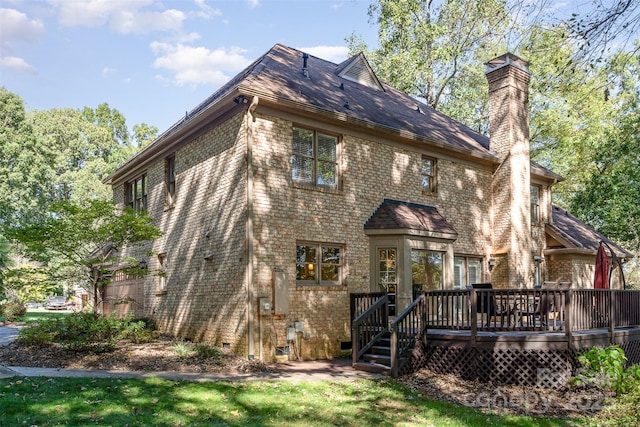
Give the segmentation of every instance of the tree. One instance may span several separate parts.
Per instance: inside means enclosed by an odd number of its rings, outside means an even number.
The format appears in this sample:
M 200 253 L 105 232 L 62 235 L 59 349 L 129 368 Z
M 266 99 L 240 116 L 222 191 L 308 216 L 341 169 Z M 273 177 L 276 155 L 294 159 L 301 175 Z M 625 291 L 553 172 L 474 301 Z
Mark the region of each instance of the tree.
M 482 63 L 496 55 L 496 46 L 504 45 L 506 27 L 510 18 L 504 2 L 500 0 L 481 0 L 472 2 L 461 0 L 448 0 L 435 7 L 433 0 L 374 0 L 369 9 L 370 20 L 377 22 L 379 48 L 366 53 L 380 78 L 400 90 L 425 100 L 427 104 L 477 129 L 483 128 L 486 114 L 486 93 Z M 354 34 L 348 41 L 352 54 L 368 48 Z
M 575 57 L 600 62 L 606 54 L 615 45 L 617 50 L 625 49 L 627 44 L 634 41 L 640 27 L 640 3 L 635 0 L 619 0 L 612 2 L 594 2 L 594 7 L 586 13 L 581 14 L 577 13 L 572 15 L 567 21 L 567 25 L 571 33 L 572 38 L 579 48 L 578 53 Z M 636 45 L 631 51 L 636 54 L 640 47 Z
M 50 165 L 53 161 L 52 153 L 38 142 L 34 134 L 32 125 L 27 118 L 23 101 L 20 97 L 0 87 L 0 223 L 12 223 L 33 220 L 41 216 L 46 210 L 50 194 L 50 184 L 53 180 L 53 174 Z
M 18 301 L 23 304 L 32 301 L 41 302 L 45 300 L 48 296 L 62 293 L 62 289 L 60 285 L 53 280 L 47 273 L 45 269 L 28 264 L 24 264 L 16 268 L 13 268 L 6 271 L 3 282 L 5 295 L 10 296 L 10 299 Z
M 139 250 L 150 240 L 158 237 L 162 234 L 152 223 L 152 219 L 145 213 L 139 214 L 128 208 L 121 212 L 117 211 L 112 201 L 90 200 L 80 203 L 63 200 L 52 204 L 48 217 L 42 222 L 9 228 L 4 232 L 7 236 L 23 245 L 25 254 L 30 259 L 41 262 L 47 269 L 50 276 L 59 276 L 65 272 L 71 282 L 81 276 L 84 282 L 89 284 L 94 297 L 94 313 L 98 308 L 104 288 L 110 281 L 111 274 L 116 270 L 123 270 L 131 274 L 141 275 L 149 272 L 141 268 L 138 260 L 126 255 L 126 250 L 132 251 Z M 57 258 L 58 263 L 53 262 Z

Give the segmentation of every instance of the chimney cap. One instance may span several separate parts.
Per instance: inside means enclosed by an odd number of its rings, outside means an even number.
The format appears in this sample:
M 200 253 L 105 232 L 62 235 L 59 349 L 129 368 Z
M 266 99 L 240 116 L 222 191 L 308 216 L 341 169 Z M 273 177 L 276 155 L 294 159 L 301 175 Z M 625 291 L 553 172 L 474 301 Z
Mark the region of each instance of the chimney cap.
M 506 53 L 495 58 L 485 63 L 486 69 L 484 74 L 488 74 L 496 70 L 506 66 L 511 65 L 527 73 L 527 74 L 531 74 L 529 70 L 529 62 L 509 52 Z

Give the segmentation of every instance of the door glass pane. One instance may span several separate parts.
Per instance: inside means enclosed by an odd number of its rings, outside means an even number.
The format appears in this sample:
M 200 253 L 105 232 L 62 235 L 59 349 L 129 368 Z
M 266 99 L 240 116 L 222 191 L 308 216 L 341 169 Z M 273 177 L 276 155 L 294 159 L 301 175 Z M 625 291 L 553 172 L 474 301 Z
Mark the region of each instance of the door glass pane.
M 465 258 L 456 257 L 454 259 L 454 289 L 460 289 L 464 288 L 465 284 L 464 259 Z
M 478 283 L 483 282 L 482 278 L 481 259 L 468 259 L 469 284 Z

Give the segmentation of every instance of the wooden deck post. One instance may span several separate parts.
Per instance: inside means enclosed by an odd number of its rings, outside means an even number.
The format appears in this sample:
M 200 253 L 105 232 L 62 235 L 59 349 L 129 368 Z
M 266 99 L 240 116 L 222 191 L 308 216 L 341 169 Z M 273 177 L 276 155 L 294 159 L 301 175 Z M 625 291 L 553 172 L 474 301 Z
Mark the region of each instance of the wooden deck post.
M 573 290 L 570 288 L 566 290 L 564 305 L 565 321 L 564 326 L 568 344 L 570 350 L 574 349 L 573 348 L 572 336 L 573 318 L 578 311 L 573 309 L 572 303 L 573 299 Z
M 608 293 L 609 293 L 609 302 L 608 306 L 609 316 L 609 331 L 610 343 L 613 344 L 615 343 L 615 301 L 614 297 L 616 296 L 616 291 L 610 289 Z
M 470 321 L 471 325 L 470 324 L 471 332 L 471 344 L 474 348 L 476 344 L 477 330 L 477 322 L 478 318 L 477 303 L 477 292 L 474 288 L 470 289 L 471 317 Z

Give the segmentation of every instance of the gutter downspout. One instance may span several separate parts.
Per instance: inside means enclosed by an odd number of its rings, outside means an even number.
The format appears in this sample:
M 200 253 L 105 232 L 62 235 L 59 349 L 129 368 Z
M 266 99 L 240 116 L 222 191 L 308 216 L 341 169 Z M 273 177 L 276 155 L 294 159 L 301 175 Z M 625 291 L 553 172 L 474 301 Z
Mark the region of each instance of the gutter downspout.
M 254 360 L 255 345 L 254 344 L 254 283 L 253 260 L 254 262 L 253 242 L 254 238 L 253 225 L 253 142 L 253 124 L 254 120 L 253 112 L 257 106 L 259 101 L 258 96 L 254 96 L 245 116 L 246 122 L 245 130 L 246 140 L 247 172 L 247 204 L 246 227 L 246 264 L 245 269 L 246 273 L 247 293 L 247 323 L 248 345 L 248 356 L 249 360 Z

